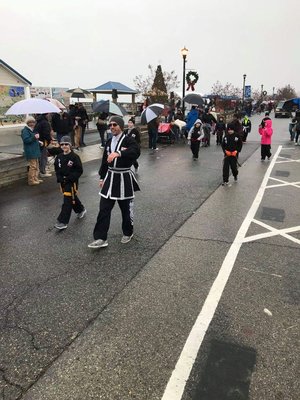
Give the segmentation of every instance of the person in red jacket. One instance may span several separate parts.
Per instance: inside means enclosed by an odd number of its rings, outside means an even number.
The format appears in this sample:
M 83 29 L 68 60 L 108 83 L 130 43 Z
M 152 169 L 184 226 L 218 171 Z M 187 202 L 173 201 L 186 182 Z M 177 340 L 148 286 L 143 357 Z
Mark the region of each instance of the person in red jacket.
M 270 119 L 264 119 L 259 126 L 259 133 L 261 136 L 261 161 L 264 161 L 267 156 L 268 161 L 269 160 L 272 154 L 271 153 L 271 140 L 273 132 L 272 125 L 272 120 Z

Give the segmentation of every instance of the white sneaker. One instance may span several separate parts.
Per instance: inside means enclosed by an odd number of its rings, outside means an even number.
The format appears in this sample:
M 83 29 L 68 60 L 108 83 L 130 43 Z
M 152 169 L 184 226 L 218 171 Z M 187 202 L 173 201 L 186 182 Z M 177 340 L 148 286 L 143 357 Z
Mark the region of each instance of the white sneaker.
M 133 234 L 130 236 L 123 235 L 122 240 L 121 238 L 121 243 L 125 244 L 126 243 L 130 242 L 133 236 Z
M 83 211 L 77 214 L 77 218 L 80 219 L 81 219 L 86 215 L 87 211 L 84 207 Z
M 52 175 L 53 174 L 47 172 L 45 173 L 40 173 L 40 177 L 51 177 Z
M 94 248 L 94 249 L 106 247 L 108 246 L 108 244 L 107 240 L 97 239 L 99 240 L 96 240 L 89 244 L 88 245 L 89 248 Z

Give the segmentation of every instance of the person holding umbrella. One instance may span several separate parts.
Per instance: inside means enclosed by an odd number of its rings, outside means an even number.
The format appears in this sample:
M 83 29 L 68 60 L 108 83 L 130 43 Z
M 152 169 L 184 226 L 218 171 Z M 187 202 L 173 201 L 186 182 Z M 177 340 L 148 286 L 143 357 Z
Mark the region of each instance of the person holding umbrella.
M 147 126 L 149 139 L 149 149 L 156 150 L 158 150 L 157 145 L 158 130 L 159 122 L 159 117 L 157 117 L 152 120 L 148 122 Z
M 26 158 L 29 162 L 28 175 L 28 185 L 32 186 L 40 184 L 43 181 L 39 179 L 39 159 L 41 155 L 39 140 L 39 134 L 34 132 L 34 128 L 37 121 L 32 117 L 28 117 L 26 120 L 26 126 L 22 129 L 21 136 L 23 141 L 24 149 L 24 153 Z

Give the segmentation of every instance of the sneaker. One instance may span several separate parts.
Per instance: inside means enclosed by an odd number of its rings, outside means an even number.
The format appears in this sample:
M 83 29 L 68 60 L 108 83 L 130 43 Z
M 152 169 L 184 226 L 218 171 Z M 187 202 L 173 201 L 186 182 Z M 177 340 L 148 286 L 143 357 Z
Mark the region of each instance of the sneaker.
M 77 218 L 80 219 L 81 219 L 86 215 L 87 211 L 85 208 L 79 213 L 77 213 Z
M 54 226 L 56 229 L 61 230 L 66 229 L 68 225 L 60 222 L 57 222 Z
M 108 245 L 108 244 L 107 240 L 106 240 L 99 239 L 94 241 L 89 244 L 88 245 L 89 248 L 100 248 L 107 247 Z
M 40 177 L 51 177 L 52 175 L 53 174 L 47 172 L 45 173 L 40 173 Z
M 33 182 L 28 183 L 29 186 L 38 185 L 41 183 L 37 181 L 33 181 Z
M 236 183 L 238 179 L 237 176 L 234 176 L 234 180 Z
M 126 243 L 130 242 L 133 236 L 133 234 L 130 236 L 123 235 L 122 240 L 121 238 L 121 243 L 125 244 Z
M 227 186 L 228 184 L 228 182 L 224 182 L 223 181 L 222 186 Z

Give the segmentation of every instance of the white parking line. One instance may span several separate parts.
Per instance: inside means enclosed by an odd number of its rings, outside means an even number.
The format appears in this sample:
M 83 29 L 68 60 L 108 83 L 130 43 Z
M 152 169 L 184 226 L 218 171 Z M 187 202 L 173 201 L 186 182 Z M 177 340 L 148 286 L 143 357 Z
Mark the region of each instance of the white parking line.
M 205 335 L 213 317 L 235 262 L 241 246 L 244 242 L 245 236 L 261 202 L 272 170 L 283 146 L 279 146 L 268 168 L 255 198 L 225 258 L 217 276 L 212 286 L 201 310 L 189 335 L 166 387 L 163 396 L 161 400 L 179 400 L 181 399 L 192 368 Z

